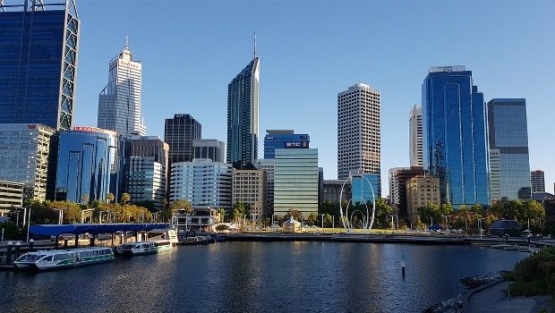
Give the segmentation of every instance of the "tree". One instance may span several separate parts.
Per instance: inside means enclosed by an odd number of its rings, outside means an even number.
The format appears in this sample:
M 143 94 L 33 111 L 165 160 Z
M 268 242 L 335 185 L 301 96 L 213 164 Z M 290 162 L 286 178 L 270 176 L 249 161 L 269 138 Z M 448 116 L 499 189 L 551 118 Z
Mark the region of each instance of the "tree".
M 182 199 L 180 200 L 176 200 L 172 202 L 171 203 L 169 206 L 170 211 L 173 212 L 177 212 L 188 213 L 192 212 L 192 207 L 188 200 Z
M 120 199 L 120 204 L 125 204 L 130 201 L 130 197 L 131 198 L 129 193 L 122 193 Z
M 109 204 L 113 202 L 115 198 L 115 195 L 112 193 L 108 193 L 106 197 L 106 202 Z
M 318 216 L 316 212 L 311 212 L 308 217 L 308 218 L 307 222 L 308 226 L 314 226 L 316 223 L 318 219 Z

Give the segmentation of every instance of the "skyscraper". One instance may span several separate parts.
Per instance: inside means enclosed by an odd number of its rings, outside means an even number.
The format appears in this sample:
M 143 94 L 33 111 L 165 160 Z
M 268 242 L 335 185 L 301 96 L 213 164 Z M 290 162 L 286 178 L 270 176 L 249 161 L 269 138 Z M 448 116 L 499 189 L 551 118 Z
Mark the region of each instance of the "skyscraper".
M 58 156 L 58 165 L 56 177 L 56 199 L 79 203 L 88 203 L 95 200 L 103 202 L 107 199 L 108 193 L 113 193 L 117 200 L 119 196 L 119 187 L 120 171 L 122 162 L 120 152 L 122 147 L 119 135 L 115 132 L 91 127 L 76 127 L 71 130 L 60 133 Z
M 537 192 L 545 192 L 545 184 L 544 171 L 542 170 L 534 170 L 536 171 L 531 171 L 531 183 L 532 193 Z
M 229 83 L 228 88 L 227 127 L 227 154 L 226 159 L 228 163 L 236 165 L 239 161 L 238 168 L 250 163 L 255 164 L 258 154 L 259 118 L 259 90 L 260 60 L 255 54 L 253 60 Z
M 295 134 L 293 130 L 267 130 L 267 134 L 264 139 L 264 159 L 275 159 L 275 150 L 282 148 L 309 148 L 310 140 L 310 136 L 307 134 Z
M 440 178 L 440 191 L 442 203 L 451 203 L 456 209 L 462 205 L 489 204 L 488 152 L 486 110 L 483 94 L 473 85 L 472 72 L 467 70 L 462 66 L 447 66 L 445 67 L 432 67 L 422 85 L 424 139 L 423 143 L 424 153 L 424 165 L 429 171 L 432 176 Z
M 124 48 L 119 54 L 110 61 L 108 83 L 101 92 L 99 96 L 98 119 L 98 127 L 102 129 L 111 130 L 115 131 L 126 138 L 132 135 L 146 135 L 146 126 L 143 118 L 141 114 L 141 96 L 142 74 L 142 64 L 133 60 L 133 56 L 126 41 Z
M 369 86 L 361 83 L 349 87 L 349 89 L 338 94 L 338 180 L 344 180 L 349 177 L 349 173 L 372 174 L 378 175 L 378 180 L 377 185 L 379 190 L 375 191 L 379 197 L 381 193 L 381 145 L 380 122 L 380 93 Z
M 194 139 L 193 142 L 193 148 L 194 152 L 193 158 L 210 159 L 215 162 L 225 162 L 226 155 L 225 150 L 225 143 L 219 140 L 213 139 Z
M 80 23 L 74 0 L 68 0 L 45 5 L 38 1 L 19 1 L 25 4 L 0 6 L 0 123 L 24 123 L 35 124 L 39 123 L 58 130 L 68 130 L 72 127 L 74 103 Z
M 410 165 L 411 167 L 418 166 L 423 166 L 423 150 L 422 145 L 423 139 L 422 116 L 422 107 L 419 105 L 414 105 L 410 112 L 409 121 L 409 153 Z
M 194 155 L 193 143 L 195 139 L 200 139 L 202 134 L 202 125 L 189 114 L 175 114 L 173 118 L 166 119 L 165 122 L 164 141 L 169 145 L 169 151 L 170 167 L 171 169 L 171 164 L 179 162 L 192 162 Z
M 490 155 L 490 195 L 492 201 L 499 200 L 529 200 L 531 196 L 530 170 L 529 159 L 527 124 L 526 103 L 526 99 L 493 99 L 487 102 Z

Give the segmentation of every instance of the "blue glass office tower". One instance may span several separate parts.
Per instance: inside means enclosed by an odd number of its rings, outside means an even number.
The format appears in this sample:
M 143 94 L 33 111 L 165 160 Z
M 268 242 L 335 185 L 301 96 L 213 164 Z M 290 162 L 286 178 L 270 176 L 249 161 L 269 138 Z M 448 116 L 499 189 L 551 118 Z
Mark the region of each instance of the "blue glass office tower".
M 379 197 L 378 191 L 378 187 L 380 180 L 379 175 L 375 174 L 352 174 L 352 181 L 351 190 L 352 196 L 351 203 L 354 205 L 358 203 L 363 204 L 371 203 Z
M 227 151 L 226 162 L 235 165 L 238 163 L 243 166 L 249 163 L 254 164 L 258 157 L 259 115 L 259 75 L 260 71 L 259 67 L 260 59 L 255 55 L 254 59 L 228 84 L 228 92 L 227 125 Z
M 275 149 L 288 148 L 302 148 L 306 149 L 309 148 L 310 138 L 308 134 L 294 134 L 294 130 L 267 130 L 267 134 L 264 139 L 264 159 L 275 159 Z
M 69 130 L 72 124 L 77 64 L 79 29 L 80 25 L 74 1 L 70 0 L 44 5 L 37 1 L 26 1 L 20 5 L 0 6 L 0 113 L 0 123 L 40 123 L 58 130 Z
M 463 66 L 448 66 L 446 67 L 432 67 L 422 85 L 424 139 L 423 137 L 424 165 L 432 176 L 440 177 L 440 194 L 442 203 L 451 203 L 456 209 L 462 205 L 471 205 L 476 204 L 489 205 L 489 168 L 486 109 L 483 95 L 473 84 L 471 71 L 467 71 Z
M 490 162 L 491 184 L 490 188 L 491 201 L 500 200 L 529 200 L 531 196 L 530 168 L 529 159 L 527 125 L 526 100 L 521 98 L 513 99 L 493 99 L 487 103 L 490 153 Z
M 61 132 L 59 138 L 58 165 L 56 179 L 56 199 L 80 203 L 94 201 L 105 201 L 108 193 L 114 193 L 116 201 L 119 197 L 119 178 L 121 162 L 122 141 L 118 133 L 93 127 L 73 127 L 73 130 Z

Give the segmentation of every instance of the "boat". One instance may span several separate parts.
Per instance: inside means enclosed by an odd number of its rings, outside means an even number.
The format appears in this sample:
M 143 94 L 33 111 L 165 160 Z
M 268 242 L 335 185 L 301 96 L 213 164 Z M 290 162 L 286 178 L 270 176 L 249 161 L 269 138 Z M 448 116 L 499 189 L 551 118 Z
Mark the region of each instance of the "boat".
M 185 238 L 180 242 L 180 244 L 185 245 L 204 245 L 216 242 L 214 238 L 210 236 L 190 236 Z
M 176 229 L 156 229 L 148 232 L 146 238 L 148 242 L 153 242 L 156 248 L 157 252 L 161 252 L 171 250 L 179 244 L 177 233 Z
M 60 269 L 87 265 L 101 263 L 109 262 L 114 260 L 114 254 L 111 248 L 107 247 L 89 247 L 87 248 L 80 248 L 68 250 L 44 250 L 28 252 L 20 256 L 13 262 L 16 268 L 20 270 L 36 270 L 40 271 Z
M 116 248 L 116 254 L 120 255 L 129 256 L 143 255 L 150 254 L 154 254 L 158 252 L 158 248 L 155 241 L 143 241 L 141 242 L 132 242 L 124 243 L 120 245 Z

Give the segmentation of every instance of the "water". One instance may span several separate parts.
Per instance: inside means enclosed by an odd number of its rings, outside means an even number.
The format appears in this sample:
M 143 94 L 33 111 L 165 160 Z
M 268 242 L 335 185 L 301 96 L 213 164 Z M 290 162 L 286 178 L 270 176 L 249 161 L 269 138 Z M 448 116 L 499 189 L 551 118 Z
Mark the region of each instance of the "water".
M 0 272 L 0 312 L 264 312 L 419 312 L 431 305 L 455 296 L 464 291 L 460 278 L 511 269 L 516 262 L 525 257 L 526 253 L 462 246 L 430 246 L 356 243 L 286 242 L 227 242 L 205 246 L 181 246 L 172 251 L 156 255 L 139 256 L 131 258 L 117 258 L 115 262 L 72 269 L 40 273 Z M 402 279 L 400 263 L 404 255 L 407 275 Z

